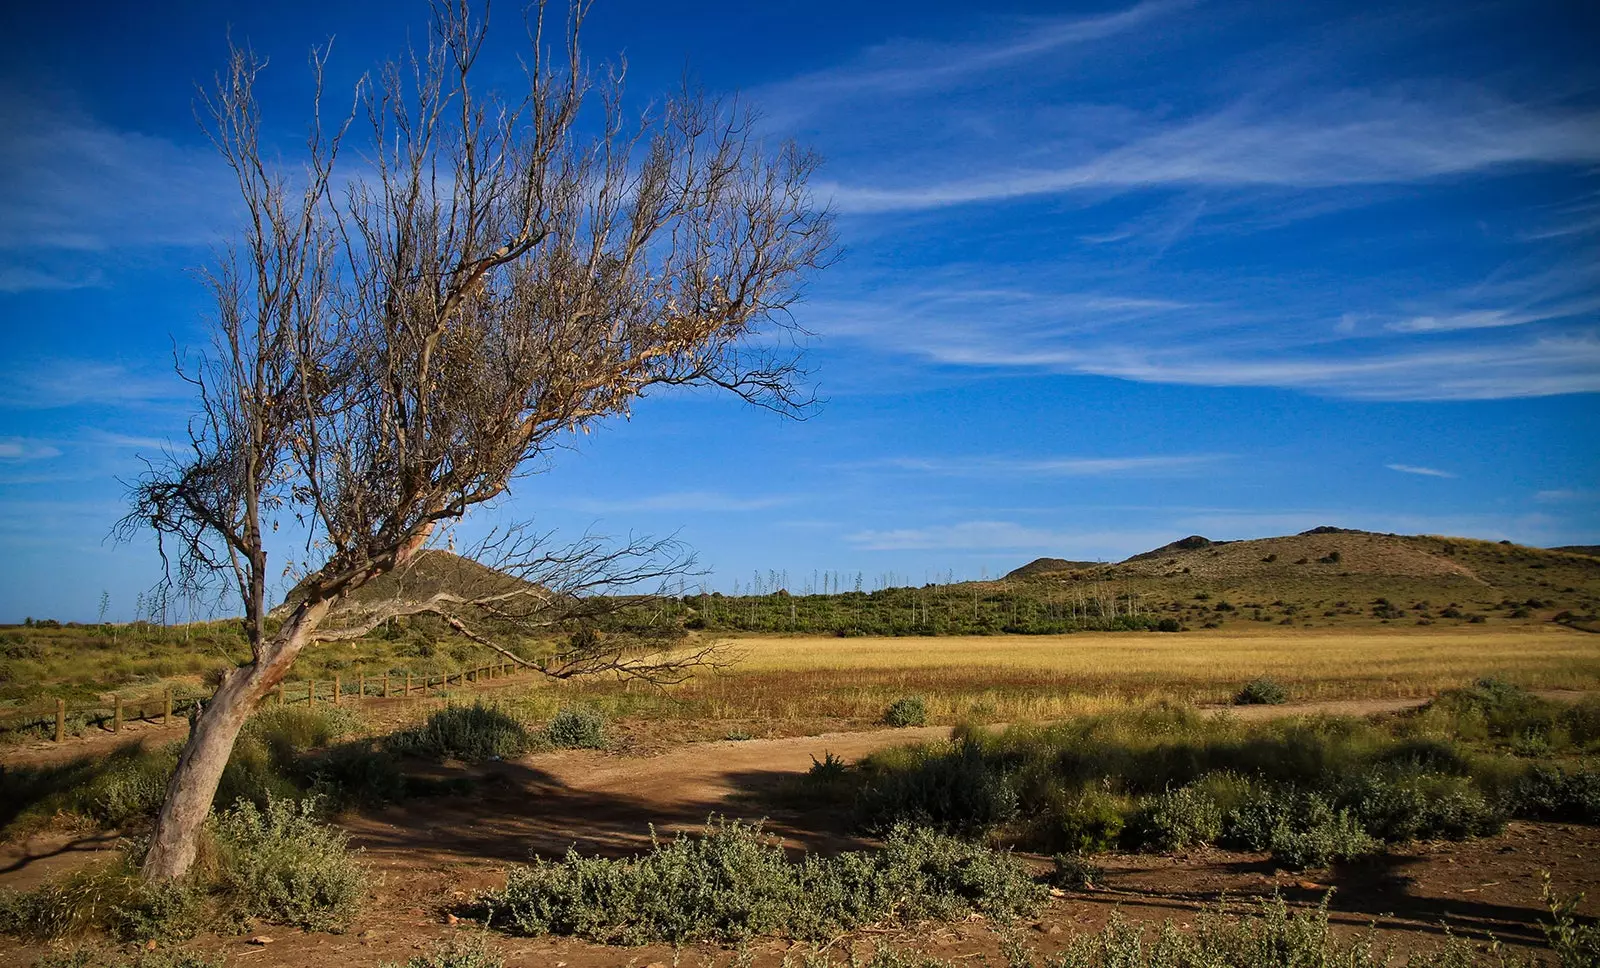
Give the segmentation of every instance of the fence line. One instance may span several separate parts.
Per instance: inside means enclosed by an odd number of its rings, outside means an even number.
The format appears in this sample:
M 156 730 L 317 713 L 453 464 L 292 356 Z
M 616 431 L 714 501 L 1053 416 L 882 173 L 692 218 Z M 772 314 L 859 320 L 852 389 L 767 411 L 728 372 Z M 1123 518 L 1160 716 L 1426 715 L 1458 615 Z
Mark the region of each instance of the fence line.
M 330 703 L 338 706 L 349 698 L 359 702 L 370 698 L 425 697 L 448 688 L 453 681 L 459 686 L 506 678 L 518 674 L 518 664 L 507 662 L 420 676 L 409 671 L 370 676 L 360 671 L 354 678 L 354 695 L 345 692 L 346 677 L 337 674 L 331 679 L 312 679 L 278 683 L 267 701 L 279 705 Z M 174 714 L 189 717 L 204 700 L 200 698 L 176 699 L 170 685 L 155 695 L 136 699 L 114 696 L 109 705 L 103 702 L 73 707 L 63 698 L 54 699 L 53 723 L 50 712 L 24 713 L 0 720 L 0 731 L 18 731 L 35 727 L 53 728 L 54 742 L 65 742 L 69 713 L 86 714 L 85 725 L 102 726 L 117 734 L 127 721 L 158 722 L 164 727 L 172 725 Z

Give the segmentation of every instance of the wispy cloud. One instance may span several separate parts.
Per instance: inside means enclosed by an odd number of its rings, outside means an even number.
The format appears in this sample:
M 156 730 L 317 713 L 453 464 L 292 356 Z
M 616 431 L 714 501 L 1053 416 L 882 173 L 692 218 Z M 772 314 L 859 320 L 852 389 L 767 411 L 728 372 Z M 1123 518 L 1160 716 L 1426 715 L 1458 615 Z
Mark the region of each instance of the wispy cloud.
M 1377 94 L 1351 90 L 1299 105 L 1239 103 L 1214 113 L 1173 121 L 1162 118 L 1130 124 L 1131 131 L 1122 144 L 1092 153 L 1019 167 L 1002 148 L 989 158 L 983 175 L 925 182 L 911 169 L 897 185 L 839 182 L 823 188 L 841 211 L 859 213 L 919 210 L 1069 192 L 1205 186 L 1310 189 L 1411 182 L 1511 166 L 1546 165 L 1590 165 L 1600 161 L 1600 112 L 1541 108 L 1466 94 L 1424 100 L 1404 93 Z
M 10 463 L 49 459 L 61 456 L 62 452 L 60 448 L 45 442 L 14 437 L 0 438 L 0 461 Z
M 1154 455 L 1126 457 L 1085 457 L 1017 458 L 976 456 L 963 458 L 889 457 L 845 465 L 853 468 L 894 470 L 943 476 L 993 478 L 1126 476 L 1193 472 L 1222 459 L 1222 455 Z
M 748 512 L 769 509 L 791 503 L 793 499 L 783 496 L 739 497 L 708 491 L 689 491 L 611 499 L 581 499 L 567 503 L 572 509 L 591 513 L 631 512 L 693 512 L 716 513 Z
M 754 97 L 786 123 L 841 99 L 856 102 L 865 97 L 895 98 L 947 89 L 977 75 L 1025 65 L 1069 47 L 1112 38 L 1146 26 L 1177 9 L 1192 5 L 1178 0 L 1148 0 L 1120 11 L 1086 18 L 1065 17 L 1033 19 L 999 37 L 976 43 L 942 43 L 910 39 L 893 40 L 864 50 L 848 64 L 809 73 L 757 90 Z
M 42 103 L 26 92 L 0 89 L 0 124 L 8 134 L 0 142 L 0 168 L 8 173 L 0 183 L 0 250 L 41 250 L 101 251 L 141 246 L 204 245 L 215 239 L 233 203 L 228 173 L 208 146 L 179 144 L 163 138 L 107 126 L 75 110 Z M 46 281 L 52 274 L 30 275 L 27 270 L 14 267 L 7 273 L 13 284 Z
M 147 369 L 133 370 L 121 364 L 89 360 L 40 359 L 12 365 L 0 372 L 0 406 L 18 409 L 46 409 L 91 404 L 118 404 L 147 403 L 171 400 L 182 394 L 182 386 L 171 373 L 170 365 L 162 364 L 159 376 Z
M 1385 464 L 1386 469 L 1407 474 L 1431 477 L 1454 479 L 1457 475 L 1447 471 L 1421 466 L 1396 463 Z
M 105 275 L 99 268 L 82 271 L 54 272 L 26 266 L 0 266 L 0 292 L 17 293 L 32 291 L 59 291 L 98 287 L 105 285 Z
M 1600 500 L 1600 491 L 1571 488 L 1540 490 L 1534 494 L 1534 500 L 1539 503 L 1548 504 L 1561 504 Z

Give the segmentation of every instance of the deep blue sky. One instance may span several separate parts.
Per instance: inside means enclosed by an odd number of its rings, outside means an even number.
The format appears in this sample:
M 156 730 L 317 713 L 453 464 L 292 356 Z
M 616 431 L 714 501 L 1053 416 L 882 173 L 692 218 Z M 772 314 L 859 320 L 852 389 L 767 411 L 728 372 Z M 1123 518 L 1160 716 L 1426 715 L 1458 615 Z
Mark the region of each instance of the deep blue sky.
M 566 532 L 680 532 L 724 590 L 760 571 L 865 573 L 867 583 L 996 574 L 1038 555 L 1116 559 L 1192 532 L 1237 539 L 1325 525 L 1505 538 L 1540 545 L 1600 541 L 1600 59 L 1600 9 L 1590 2 L 993 4 L 597 2 L 585 36 L 592 59 L 627 53 L 631 91 L 642 98 L 672 86 L 686 67 L 712 91 L 739 91 L 763 108 L 771 137 L 796 136 L 829 159 L 816 187 L 836 207 L 846 258 L 816 281 L 800 314 L 824 407 L 807 423 L 788 422 L 713 395 L 654 397 L 522 483 L 500 515 L 527 515 Z M 103 588 L 121 619 L 158 574 L 152 545 L 104 542 L 139 460 L 182 432 L 190 401 L 170 371 L 170 351 L 203 345 L 206 303 L 192 272 L 235 223 L 228 184 L 191 117 L 193 87 L 222 65 L 228 29 L 273 61 L 262 91 L 271 134 L 290 158 L 306 115 L 306 50 L 334 35 L 334 91 L 426 29 L 424 3 L 8 4 L 0 25 L 0 622 L 31 615 L 92 620 Z M 486 77 L 512 79 L 521 19 L 504 3 Z

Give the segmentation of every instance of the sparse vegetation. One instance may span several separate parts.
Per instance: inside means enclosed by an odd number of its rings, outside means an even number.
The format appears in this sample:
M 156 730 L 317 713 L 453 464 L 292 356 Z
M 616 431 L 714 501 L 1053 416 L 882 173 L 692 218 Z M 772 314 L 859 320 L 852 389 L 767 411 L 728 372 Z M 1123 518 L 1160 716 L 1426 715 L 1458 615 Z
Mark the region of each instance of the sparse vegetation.
M 887 708 L 882 719 L 885 724 L 896 727 L 924 726 L 927 721 L 927 702 L 922 696 L 911 696 L 898 699 Z
M 550 744 L 559 748 L 603 748 L 605 744 L 605 720 L 603 715 L 596 707 L 562 707 L 545 728 L 544 735 Z
M 468 705 L 452 705 L 432 713 L 422 725 L 392 735 L 387 741 L 388 748 L 398 753 L 441 758 L 452 758 L 470 762 L 515 757 L 527 751 L 533 741 L 523 723 L 499 708 L 479 701 Z
M 482 911 L 490 924 L 516 933 L 570 935 L 610 944 L 679 943 L 701 940 L 731 942 L 765 934 L 815 940 L 891 917 L 904 921 L 959 918 L 974 911 L 1002 920 L 1034 912 L 1044 895 L 1020 863 L 1008 855 L 926 830 L 901 826 L 890 830 L 880 850 L 849 852 L 830 857 L 810 855 L 795 863 L 758 827 L 730 821 L 713 821 L 700 834 L 655 843 L 648 854 L 617 860 L 569 854 L 562 862 L 540 861 L 510 870 L 505 889 L 482 897 Z
M 1237 705 L 1278 705 L 1287 702 L 1289 697 L 1286 689 L 1276 681 L 1268 677 L 1258 677 L 1245 685 L 1234 697 L 1233 702 Z

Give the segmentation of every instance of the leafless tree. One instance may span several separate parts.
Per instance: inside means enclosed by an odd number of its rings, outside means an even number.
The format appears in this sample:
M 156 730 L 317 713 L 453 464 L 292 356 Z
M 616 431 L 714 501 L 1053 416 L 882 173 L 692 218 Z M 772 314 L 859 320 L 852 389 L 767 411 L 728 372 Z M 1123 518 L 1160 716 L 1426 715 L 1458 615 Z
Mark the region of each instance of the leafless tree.
M 544 9 L 529 11 L 526 89 L 513 98 L 484 93 L 472 83 L 488 23 L 463 0 L 436 2 L 428 43 L 363 81 L 351 113 L 330 124 L 321 113 L 325 52 L 312 55 L 318 94 L 301 170 L 287 175 L 269 163 L 254 86 L 265 61 L 237 48 L 201 112 L 219 152 L 236 176 L 247 220 L 235 243 L 220 253 L 208 278 L 215 300 L 214 347 L 186 372 L 199 400 L 187 450 L 153 465 L 138 483 L 124 528 L 155 528 L 175 582 L 196 585 L 218 576 L 241 597 L 252 660 L 226 675 L 192 731 L 160 812 L 143 868 L 152 881 L 184 875 L 234 741 L 247 716 L 316 637 L 358 634 L 393 611 L 348 607 L 365 584 L 415 563 L 428 540 L 467 511 L 504 493 L 520 468 L 607 417 L 628 416 L 636 400 L 656 388 L 712 385 L 779 412 L 796 413 L 809 403 L 792 351 L 790 308 L 809 273 L 832 257 L 831 219 L 806 190 L 818 160 L 790 143 L 769 150 L 742 109 L 686 90 L 634 115 L 623 105 L 621 68 L 591 74 L 580 57 L 578 39 L 588 0 L 575 1 L 559 39 L 546 38 Z M 571 603 L 673 566 L 669 548 L 632 544 L 611 552 L 593 541 L 550 553 L 518 538 L 506 549 L 526 564 L 526 586 L 504 599 L 437 601 L 470 634 L 464 615 L 523 622 L 573 609 L 540 608 L 540 593 Z M 304 578 L 269 624 L 267 539 L 282 521 L 308 533 Z M 687 668 L 590 646 L 545 661 L 552 676 L 611 671 L 673 678 Z

